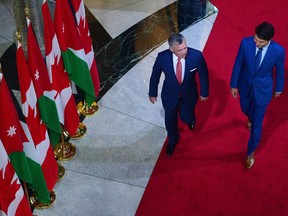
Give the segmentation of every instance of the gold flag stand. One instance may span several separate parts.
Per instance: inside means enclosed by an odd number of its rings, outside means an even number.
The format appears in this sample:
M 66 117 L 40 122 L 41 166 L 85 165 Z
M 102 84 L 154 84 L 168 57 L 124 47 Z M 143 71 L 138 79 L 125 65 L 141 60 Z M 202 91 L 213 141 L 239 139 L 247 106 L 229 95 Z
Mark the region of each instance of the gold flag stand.
M 76 146 L 69 142 L 62 142 L 58 144 L 57 144 L 54 149 L 54 155 L 55 155 L 57 160 L 62 160 L 64 161 L 69 160 L 75 157 L 76 155 Z
M 65 173 L 65 169 L 63 165 L 62 167 L 62 165 L 58 163 L 58 177 L 57 182 L 61 181 L 64 177 Z
M 95 114 L 98 110 L 99 107 L 98 106 L 96 102 L 97 101 L 92 102 L 91 106 L 89 107 L 87 103 L 84 101 L 85 102 L 80 102 L 77 104 L 77 108 L 78 112 L 79 112 L 85 116 L 91 116 Z
M 74 135 L 72 136 L 70 136 L 69 132 L 66 130 L 63 131 L 64 141 L 66 140 L 70 140 L 70 138 L 74 139 L 78 139 L 84 136 L 87 130 L 87 127 L 83 124 L 85 123 L 80 122 L 76 131 Z
M 87 128 L 84 123 L 80 122 L 75 134 L 72 136 L 70 137 L 73 139 L 78 139 L 84 136 L 87 130 Z
M 50 203 L 48 204 L 40 202 L 37 198 L 35 193 L 34 193 L 30 196 L 30 200 L 29 200 L 31 205 L 35 207 L 37 209 L 46 209 L 52 206 L 54 203 L 56 199 L 56 195 L 53 190 L 49 192 L 50 196 Z
M 54 156 L 55 156 L 57 160 L 62 160 L 64 161 L 69 160 L 75 157 L 76 155 L 76 146 L 69 142 L 64 140 L 64 136 L 62 131 L 61 138 L 61 142 L 57 144 L 54 148 Z M 62 130 L 63 132 L 63 128 L 62 126 Z
M 87 128 L 83 122 L 81 122 L 81 118 L 85 118 L 86 116 L 90 116 L 94 114 L 98 110 L 98 106 L 96 102 L 95 101 L 91 104 L 90 108 L 85 101 L 82 103 L 83 102 L 79 102 L 77 105 L 77 110 L 80 120 L 80 122 L 76 131 L 74 135 L 71 136 L 67 130 L 63 130 L 64 142 L 66 141 L 64 140 L 69 140 L 70 138 L 74 139 L 78 139 L 82 137 L 86 134 L 87 130 Z

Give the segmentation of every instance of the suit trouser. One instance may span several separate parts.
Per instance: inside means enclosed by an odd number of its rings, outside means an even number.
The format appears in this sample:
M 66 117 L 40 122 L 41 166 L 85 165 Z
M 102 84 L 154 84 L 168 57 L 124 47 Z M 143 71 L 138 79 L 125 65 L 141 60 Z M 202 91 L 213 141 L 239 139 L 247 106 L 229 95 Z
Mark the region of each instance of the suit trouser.
M 194 122 L 195 120 L 195 115 L 194 113 L 196 102 L 193 108 L 189 110 L 184 106 L 182 99 L 180 99 L 176 108 L 171 110 L 169 110 L 165 109 L 165 124 L 168 136 L 169 142 L 172 146 L 173 145 L 177 144 L 179 139 L 178 124 L 178 114 L 180 114 L 180 119 L 187 124 L 191 124 L 193 120 Z
M 262 133 L 262 128 L 264 117 L 268 104 L 261 105 L 257 104 L 254 96 L 253 93 L 245 103 L 241 103 L 243 113 L 251 120 L 251 122 L 250 137 L 248 141 L 247 155 L 249 155 L 256 150 L 257 146 L 259 145 Z M 246 104 L 246 106 L 243 106 L 242 104 Z

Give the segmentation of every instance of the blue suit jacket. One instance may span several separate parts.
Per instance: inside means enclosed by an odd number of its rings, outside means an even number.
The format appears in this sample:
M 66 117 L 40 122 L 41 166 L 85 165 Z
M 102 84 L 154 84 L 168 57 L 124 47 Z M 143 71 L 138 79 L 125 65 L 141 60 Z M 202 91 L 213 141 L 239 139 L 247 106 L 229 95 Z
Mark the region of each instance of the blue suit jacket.
M 262 105 L 268 104 L 271 100 L 273 92 L 282 92 L 284 87 L 284 66 L 285 52 L 284 48 L 275 42 L 271 40 L 266 54 L 258 70 L 255 72 L 255 57 L 256 45 L 254 41 L 254 36 L 243 39 L 240 46 L 235 62 L 232 74 L 230 85 L 231 88 L 238 88 L 241 97 L 248 98 L 251 96 L 251 91 L 253 91 L 257 104 Z M 275 86 L 273 80 L 273 72 L 276 67 Z
M 196 72 L 198 71 L 201 89 L 199 94 L 204 97 L 208 97 L 209 93 L 208 71 L 206 63 L 204 58 L 201 52 L 192 48 L 188 48 L 188 52 L 185 59 L 185 69 L 183 81 L 181 85 L 178 83 L 174 69 L 173 64 L 173 53 L 168 49 L 164 51 L 159 53 L 154 64 L 150 80 L 149 95 L 151 97 L 158 97 L 158 86 L 161 74 L 163 72 L 165 76 L 161 96 L 164 109 L 169 110 L 174 109 L 177 107 L 179 99 L 179 95 L 181 95 L 183 104 L 185 105 L 187 109 L 193 109 L 197 101 L 198 95 L 197 86 L 195 78 Z

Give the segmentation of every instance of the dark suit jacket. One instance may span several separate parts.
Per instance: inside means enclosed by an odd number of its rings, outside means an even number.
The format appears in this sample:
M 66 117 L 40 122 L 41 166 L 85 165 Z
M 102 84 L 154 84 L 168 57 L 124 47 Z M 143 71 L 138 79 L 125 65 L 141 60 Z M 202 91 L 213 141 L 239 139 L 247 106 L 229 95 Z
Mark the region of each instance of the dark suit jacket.
M 257 104 L 262 105 L 268 104 L 270 102 L 274 90 L 277 92 L 282 92 L 284 87 L 284 66 L 285 52 L 284 48 L 275 42 L 271 40 L 271 41 L 266 54 L 258 70 L 255 72 L 255 55 L 256 45 L 254 41 L 254 36 L 243 39 L 240 46 L 235 62 L 232 74 L 230 85 L 231 88 L 238 88 L 241 95 L 241 97 L 249 98 L 251 94 L 251 91 L 253 91 Z M 275 85 L 273 85 L 273 74 L 274 68 L 276 68 Z
M 151 97 L 158 97 L 158 86 L 161 74 L 163 72 L 165 76 L 161 96 L 164 109 L 169 110 L 175 109 L 177 107 L 179 99 L 179 95 L 182 95 L 182 100 L 187 109 L 193 109 L 196 103 L 198 96 L 197 86 L 195 78 L 196 72 L 198 72 L 199 76 L 201 90 L 200 91 L 200 95 L 204 97 L 208 97 L 209 93 L 208 69 L 204 58 L 201 52 L 192 48 L 188 48 L 188 52 L 185 59 L 185 69 L 183 81 L 181 85 L 178 83 L 174 69 L 173 64 L 173 54 L 169 49 L 159 53 L 154 64 L 150 80 L 149 95 Z

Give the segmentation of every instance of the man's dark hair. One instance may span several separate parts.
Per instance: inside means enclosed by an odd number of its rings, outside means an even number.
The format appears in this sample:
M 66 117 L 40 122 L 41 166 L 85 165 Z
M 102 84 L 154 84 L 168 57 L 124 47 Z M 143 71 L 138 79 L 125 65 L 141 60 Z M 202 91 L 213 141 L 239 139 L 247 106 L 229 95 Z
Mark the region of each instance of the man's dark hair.
M 256 27 L 255 32 L 257 36 L 261 39 L 269 41 L 273 37 L 275 32 L 274 29 L 273 25 L 267 22 L 264 22 L 260 24 Z
M 185 40 L 184 36 L 182 34 L 178 33 L 173 33 L 168 39 L 168 43 L 170 47 L 171 47 L 176 44 L 177 45 L 182 44 Z

